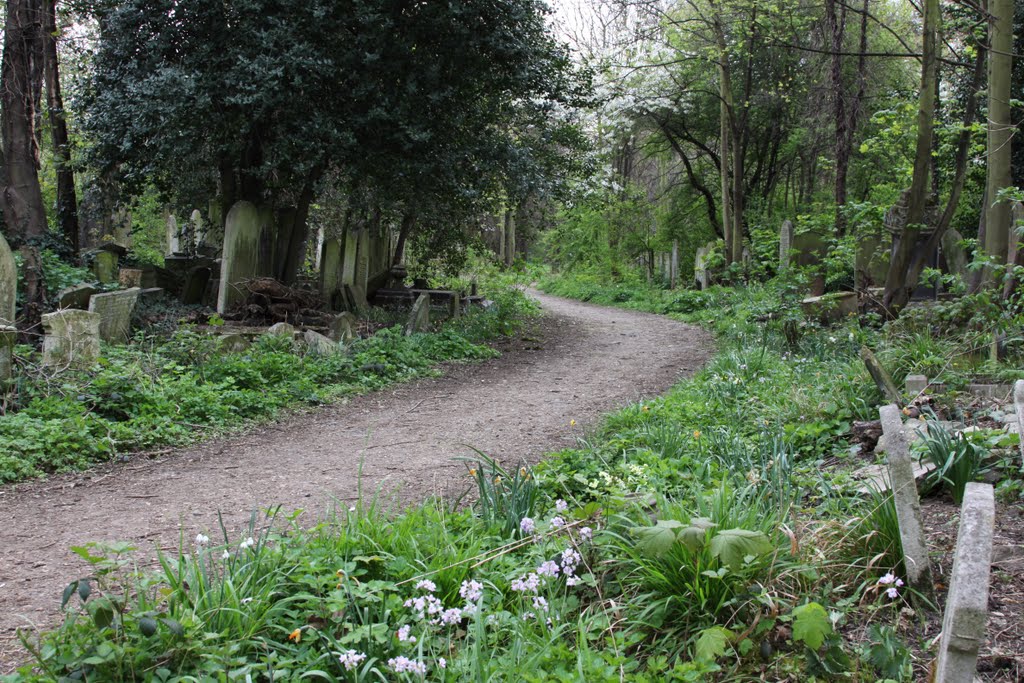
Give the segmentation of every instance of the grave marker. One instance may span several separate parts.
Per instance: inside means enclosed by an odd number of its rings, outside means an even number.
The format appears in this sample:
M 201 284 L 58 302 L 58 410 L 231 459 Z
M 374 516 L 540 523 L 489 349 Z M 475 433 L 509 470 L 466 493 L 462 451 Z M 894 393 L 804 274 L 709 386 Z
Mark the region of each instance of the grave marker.
M 13 254 L 6 239 L 0 233 L 0 325 L 14 326 L 15 322 L 16 293 L 17 281 L 17 269 Z
M 429 327 L 430 299 L 428 294 L 422 293 L 417 298 L 411 310 L 405 329 L 406 336 L 419 332 L 425 332 L 429 331 Z
M 357 318 L 351 313 L 346 311 L 341 313 L 333 318 L 329 325 L 329 338 L 336 342 L 348 342 L 358 337 L 356 332 Z
M 4 383 L 12 378 L 13 374 L 13 348 L 16 342 L 17 332 L 16 328 L 11 326 L 0 325 L 0 389 L 2 389 Z
M 89 311 L 100 315 L 99 332 L 100 338 L 107 343 L 116 344 L 122 344 L 129 340 L 132 316 L 141 290 L 136 287 L 130 289 L 94 295 L 90 298 Z
M 789 267 L 790 261 L 790 252 L 793 247 L 794 235 L 794 224 L 788 219 L 782 223 L 780 230 L 779 263 L 779 272 L 784 271 Z
M 324 300 L 332 310 L 335 298 L 340 282 L 341 259 L 342 255 L 341 244 L 336 238 L 324 241 L 320 254 L 320 290 Z
M 226 222 L 218 292 L 217 311 L 222 314 L 245 301 L 247 294 L 242 286 L 244 281 L 259 276 L 260 252 L 260 212 L 251 202 L 241 201 L 233 205 L 227 216 Z
M 69 309 L 42 315 L 41 319 L 44 332 L 42 364 L 47 367 L 65 368 L 73 365 L 78 366 L 91 364 L 99 357 L 100 347 L 100 327 L 101 317 L 98 313 L 73 309 Z

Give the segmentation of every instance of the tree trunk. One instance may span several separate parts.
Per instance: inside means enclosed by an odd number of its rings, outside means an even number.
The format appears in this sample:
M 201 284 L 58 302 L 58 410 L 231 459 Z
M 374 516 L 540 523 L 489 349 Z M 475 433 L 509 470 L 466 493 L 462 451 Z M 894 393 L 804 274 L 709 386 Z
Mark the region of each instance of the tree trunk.
M 845 28 L 845 4 L 841 13 L 837 13 L 836 0 L 826 0 L 825 5 L 827 27 L 829 31 L 831 44 L 831 65 L 830 72 L 832 96 L 834 127 L 835 162 L 836 166 L 834 195 L 835 203 L 835 222 L 836 232 L 841 235 L 845 232 L 845 215 L 843 209 L 846 202 L 846 183 L 850 153 L 850 149 L 847 145 L 847 129 L 848 123 L 845 105 L 842 72 L 842 57 Z
M 733 157 L 730 149 L 739 143 L 731 137 L 732 127 L 731 120 L 733 105 L 731 77 L 728 50 L 719 15 L 714 16 L 714 28 L 718 49 L 718 59 L 720 110 L 720 164 L 722 208 L 722 222 L 725 241 L 726 258 L 729 263 L 738 262 L 740 255 L 734 249 L 736 239 L 734 234 L 733 199 L 730 195 L 733 184 L 730 177 L 736 173 L 734 168 L 730 174 L 730 168 Z
M 916 149 L 906 222 L 900 234 L 894 236 L 892 256 L 886 280 L 883 305 L 888 315 L 896 315 L 909 299 L 916 282 L 909 280 L 909 269 L 925 217 L 925 211 L 929 190 L 928 182 L 931 158 L 935 103 L 935 82 L 937 71 L 937 48 L 940 17 L 939 0 L 925 0 L 922 59 L 922 72 L 917 119 L 917 134 Z
M 507 267 L 511 267 L 514 263 L 516 244 L 516 234 L 515 211 L 510 209 L 505 212 L 505 228 L 504 232 L 505 242 L 505 246 L 504 250 L 505 256 L 504 262 Z
M 23 338 L 37 328 L 45 302 L 45 292 L 39 260 L 39 246 L 46 232 L 46 219 L 37 172 L 38 148 L 35 130 L 36 114 L 35 103 L 38 90 L 33 80 L 36 74 L 41 74 L 42 48 L 40 0 L 9 0 L 7 4 L 2 70 L 0 74 L 3 144 L 6 178 L 5 185 L 0 193 L 0 202 L 9 236 L 23 255 L 24 307 L 22 319 Z
M 988 105 L 987 178 L 986 187 L 988 202 L 985 208 L 987 229 L 984 244 L 985 254 L 994 265 L 1006 264 L 1011 228 L 1011 203 L 999 197 L 999 192 L 1012 185 L 1011 170 L 1011 137 L 1013 129 L 1010 113 L 1014 0 L 990 0 L 989 5 L 990 14 L 988 78 Z M 994 284 L 995 270 L 989 266 L 983 270 L 982 280 L 983 286 Z
M 393 266 L 401 266 L 404 260 L 404 254 L 405 248 L 408 238 L 415 226 L 416 220 L 415 214 L 410 210 L 403 214 L 395 251 L 392 263 Z
M 52 142 L 55 156 L 56 178 L 56 218 L 62 234 L 75 254 L 80 251 L 77 202 L 74 175 L 71 165 L 71 155 L 60 85 L 57 47 L 56 0 L 43 0 L 44 6 L 43 46 L 44 50 L 44 77 Z

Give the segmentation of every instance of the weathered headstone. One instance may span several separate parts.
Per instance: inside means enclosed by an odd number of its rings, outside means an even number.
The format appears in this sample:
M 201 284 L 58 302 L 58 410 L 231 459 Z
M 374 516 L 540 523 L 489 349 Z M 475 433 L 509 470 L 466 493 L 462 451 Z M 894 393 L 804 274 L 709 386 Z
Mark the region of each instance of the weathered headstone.
M 339 314 L 332 319 L 329 324 L 329 338 L 336 342 L 340 342 L 347 343 L 357 337 L 357 318 L 351 313 L 346 311 Z
M 175 215 L 172 212 L 170 206 L 165 208 L 164 215 L 166 234 L 166 255 L 172 255 L 181 252 L 180 233 Z
M 812 277 L 810 285 L 810 296 L 819 296 L 824 293 L 824 276 L 820 271 L 821 263 L 827 252 L 827 242 L 821 234 L 813 231 L 807 231 L 794 235 L 793 247 L 796 251 L 795 264 L 800 267 L 810 269 L 812 273 Z
M 2 389 L 4 383 L 12 378 L 13 374 L 13 348 L 15 344 L 18 330 L 14 327 L 0 324 L 0 389 Z
M 948 228 L 941 238 L 941 249 L 944 255 L 948 269 L 950 273 L 958 276 L 962 279 L 966 279 L 968 272 L 967 266 L 968 262 L 967 256 L 962 244 L 964 238 L 963 235 L 953 228 Z
M 245 301 L 247 295 L 242 286 L 244 281 L 259 276 L 260 250 L 260 235 L 261 227 L 259 211 L 251 202 L 239 201 L 230 209 L 226 221 L 223 251 L 221 263 L 217 308 L 218 313 L 224 313 Z
M 60 291 L 57 295 L 57 304 L 58 308 L 63 309 L 71 308 L 75 309 L 88 310 L 90 298 L 99 292 L 97 288 L 88 284 L 79 284 L 71 286 Z
M 362 317 L 368 314 L 369 306 L 367 299 L 365 289 L 357 284 L 353 285 L 343 285 L 344 298 L 348 309 Z
M 91 297 L 89 305 L 89 311 L 100 315 L 99 333 L 102 340 L 108 343 L 117 344 L 124 344 L 130 336 L 132 315 L 137 304 L 140 292 L 140 288 L 132 288 L 126 290 L 97 294 Z
M 903 401 L 901 393 L 895 384 L 891 376 L 880 363 L 872 351 L 863 345 L 860 350 L 860 356 L 876 385 L 887 399 L 902 406 Z
M 343 258 L 341 280 L 342 284 L 351 286 L 355 283 L 355 279 L 358 245 L 358 241 L 356 237 L 352 232 L 347 231 L 344 238 Z
M 44 332 L 42 364 L 47 367 L 65 368 L 69 366 L 79 366 L 92 364 L 99 356 L 100 348 L 100 328 L 101 316 L 97 313 L 73 309 L 69 309 L 42 315 L 42 324 Z
M 334 299 L 340 283 L 341 259 L 341 243 L 335 239 L 324 240 L 320 255 L 320 291 L 324 300 L 329 306 Z
M 317 355 L 329 355 L 340 352 L 341 348 L 338 344 L 327 337 L 313 330 L 306 330 L 303 336 L 305 342 L 310 353 Z
M 1024 380 L 1017 380 L 1014 385 L 1014 389 L 1013 396 L 1018 428 L 1019 445 L 1022 459 L 1022 466 L 1024 466 Z
M 907 375 L 905 379 L 905 390 L 907 394 L 912 397 L 915 397 L 923 393 L 927 388 L 929 384 L 928 379 L 925 375 L 916 374 L 914 375 Z
M 120 286 L 124 288 L 138 287 L 142 287 L 143 270 L 139 269 L 124 268 L 120 268 L 119 271 L 118 281 Z
M 909 586 L 928 601 L 932 599 L 934 590 L 929 559 L 913 465 L 908 445 L 903 430 L 901 411 L 897 405 L 890 404 L 880 408 L 879 412 L 883 431 L 886 438 L 886 458 L 897 516 L 908 582 Z
M 95 252 L 92 265 L 92 269 L 97 281 L 103 284 L 114 283 L 118 281 L 119 273 L 118 265 L 119 257 L 117 253 L 107 250 L 100 250 Z
M 410 312 L 408 320 L 405 329 L 406 336 L 416 333 L 429 331 L 430 321 L 429 322 L 430 304 L 430 299 L 428 294 L 422 292 L 416 300 Z
M 855 287 L 856 291 L 863 291 L 878 285 L 883 285 L 887 275 L 889 263 L 889 253 L 888 244 L 880 233 L 868 233 L 859 237 L 857 246 L 854 265 Z
M 368 229 L 362 229 L 357 236 L 357 244 L 354 283 L 354 288 L 360 288 L 364 294 L 364 299 L 367 289 L 371 263 L 370 256 L 370 237 Z
M 192 211 L 189 222 L 189 227 L 191 247 L 198 248 L 205 240 L 205 227 L 202 213 L 197 209 Z
M 119 206 L 111 212 L 110 219 L 111 226 L 110 233 L 113 239 L 114 243 L 126 249 L 131 249 L 133 245 L 132 224 L 132 215 L 129 209 L 125 206 Z
M 704 246 L 697 249 L 694 262 L 694 280 L 701 290 L 707 289 L 711 283 L 711 272 L 707 262 L 709 257 L 713 252 L 716 244 L 713 240 Z
M 993 487 L 988 483 L 967 483 L 962 504 L 956 548 L 945 609 L 934 679 L 935 683 L 969 683 L 975 678 L 979 648 L 985 642 L 995 513 Z
M 794 224 L 788 219 L 782 223 L 780 230 L 779 263 L 779 272 L 783 271 L 788 268 L 790 261 L 790 252 L 793 247 L 794 233 Z
M 288 323 L 284 322 L 278 322 L 267 329 L 267 334 L 277 336 L 283 336 L 291 339 L 294 338 L 296 330 L 295 327 Z
M 461 317 L 462 309 L 462 301 L 461 292 L 452 290 L 451 297 L 449 301 L 450 305 L 450 315 L 451 319 L 456 320 Z
M 244 336 L 239 334 L 230 334 L 221 336 L 220 343 L 220 349 L 226 353 L 239 353 L 245 351 L 251 346 L 251 342 Z
M 14 326 L 15 322 L 16 291 L 17 283 L 17 272 L 16 263 L 12 252 L 5 238 L 0 233 L 0 325 Z

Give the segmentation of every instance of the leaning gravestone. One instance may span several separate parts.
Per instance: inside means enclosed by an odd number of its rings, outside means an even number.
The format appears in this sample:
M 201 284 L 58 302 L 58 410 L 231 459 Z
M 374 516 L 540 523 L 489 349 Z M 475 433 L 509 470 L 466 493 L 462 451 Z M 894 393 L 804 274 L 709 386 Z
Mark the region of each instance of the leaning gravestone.
M 329 324 L 329 337 L 332 341 L 346 343 L 358 337 L 356 332 L 357 318 L 351 313 L 346 311 L 341 313 L 333 318 Z
M 130 336 L 132 316 L 139 298 L 140 289 L 136 288 L 94 295 L 90 298 L 89 311 L 100 315 L 99 334 L 101 339 L 107 343 L 116 344 L 124 344 Z
M 405 327 L 405 335 L 410 335 L 414 333 L 425 332 L 429 331 L 429 327 L 430 299 L 428 294 L 424 293 L 419 295 L 411 310 L 408 321 Z
M 934 679 L 935 683 L 968 683 L 975 679 L 979 648 L 985 642 L 995 513 L 993 487 L 988 483 L 967 483 L 962 504 L 956 548 L 944 615 Z
M 863 345 L 860 350 L 860 356 L 876 385 L 886 398 L 891 401 L 898 404 L 902 404 L 903 400 L 902 396 L 899 390 L 891 376 L 880 363 L 872 351 Z
M 4 383 L 12 378 L 13 374 L 13 348 L 16 341 L 17 331 L 15 327 L 3 325 L 0 325 L 0 389 L 2 389 Z
M 927 601 L 933 599 L 933 586 L 929 559 L 913 465 L 903 426 L 900 409 L 893 403 L 879 409 L 883 433 L 886 439 L 886 458 L 902 544 L 904 559 L 909 586 Z
M 17 276 L 16 263 L 12 252 L 5 238 L 0 233 L 0 325 L 15 326 L 15 320 Z
M 43 365 L 47 367 L 65 368 L 69 366 L 78 366 L 89 365 L 99 357 L 100 347 L 100 313 L 70 309 L 42 315 L 42 324 L 44 332 L 43 349 Z
M 794 226 L 792 222 L 787 219 L 783 223 L 780 229 L 779 264 L 779 272 L 783 271 L 788 268 L 790 261 L 790 252 L 793 246 L 794 236 Z
M 371 266 L 370 251 L 370 237 L 369 230 L 364 229 L 359 232 L 357 239 L 358 245 L 356 255 L 354 287 L 362 290 L 364 294 L 364 300 L 367 289 Z
M 341 256 L 341 243 L 335 239 L 324 240 L 320 253 L 320 290 L 324 301 L 331 307 L 340 284 Z
M 222 314 L 244 302 L 247 296 L 242 286 L 244 282 L 259 275 L 260 251 L 260 236 L 261 228 L 259 211 L 251 202 L 241 201 L 233 205 L 226 220 L 217 305 L 217 311 Z

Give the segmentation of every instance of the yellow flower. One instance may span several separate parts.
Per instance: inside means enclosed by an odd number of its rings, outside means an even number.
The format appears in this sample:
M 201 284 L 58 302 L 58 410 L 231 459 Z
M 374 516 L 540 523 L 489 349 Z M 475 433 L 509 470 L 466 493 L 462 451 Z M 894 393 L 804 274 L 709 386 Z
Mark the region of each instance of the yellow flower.
M 469 474 L 471 477 L 475 477 L 477 473 L 477 471 L 474 467 L 469 470 Z
M 695 439 L 699 439 L 701 435 L 701 432 L 698 430 L 694 430 L 693 435 L 693 436 Z
M 494 478 L 493 483 L 496 485 L 500 485 L 502 480 L 500 476 L 498 476 Z
M 525 476 L 527 475 L 527 471 L 525 467 L 521 467 L 520 470 L 520 476 L 526 477 Z
M 576 421 L 575 419 L 571 419 L 570 422 L 570 426 L 576 426 Z
M 301 640 L 301 628 L 297 628 L 289 634 L 288 639 L 289 641 L 293 641 L 298 644 Z
M 642 412 L 647 412 L 649 411 L 649 407 L 645 405 L 641 407 Z

